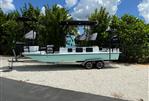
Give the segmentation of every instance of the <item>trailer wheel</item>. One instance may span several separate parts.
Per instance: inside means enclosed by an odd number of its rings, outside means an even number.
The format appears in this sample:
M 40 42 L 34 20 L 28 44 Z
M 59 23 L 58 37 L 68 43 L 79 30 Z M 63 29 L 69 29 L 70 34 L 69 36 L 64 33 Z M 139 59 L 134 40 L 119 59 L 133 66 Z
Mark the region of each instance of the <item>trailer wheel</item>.
M 104 66 L 104 62 L 102 61 L 97 61 L 96 64 L 96 68 L 98 69 L 102 69 Z
M 86 69 L 92 69 L 93 67 L 93 63 L 89 61 L 90 62 L 86 62 L 84 66 L 85 66 Z

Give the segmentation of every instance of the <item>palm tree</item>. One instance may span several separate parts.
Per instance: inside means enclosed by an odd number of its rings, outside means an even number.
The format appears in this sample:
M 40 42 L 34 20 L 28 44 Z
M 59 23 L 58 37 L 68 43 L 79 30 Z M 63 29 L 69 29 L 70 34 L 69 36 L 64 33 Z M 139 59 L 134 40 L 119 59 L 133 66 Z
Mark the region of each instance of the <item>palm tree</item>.
M 108 37 L 108 33 L 105 32 L 109 25 L 110 19 L 111 21 L 111 16 L 109 14 L 106 10 L 107 9 L 102 7 L 98 10 L 99 9 L 94 10 L 96 11 L 90 15 L 89 20 L 92 21 L 97 21 L 98 23 L 96 27 L 95 25 L 92 29 L 91 27 L 91 32 L 94 33 L 98 33 L 96 41 L 96 45 L 101 46 L 105 46 L 106 43 L 105 43 Z
M 60 22 L 63 21 L 68 20 L 72 20 L 72 19 L 69 15 L 67 10 L 64 8 L 60 8 L 60 7 L 56 5 L 52 6 L 52 8 L 50 8 L 47 4 L 45 7 L 46 11 L 45 9 L 45 16 L 43 15 L 40 16 L 39 24 L 41 25 L 40 28 L 41 28 L 39 36 L 40 43 L 45 44 L 51 44 L 55 45 L 56 49 L 61 46 L 64 46 L 65 42 L 66 30 L 63 29 L 61 25 L 60 27 Z

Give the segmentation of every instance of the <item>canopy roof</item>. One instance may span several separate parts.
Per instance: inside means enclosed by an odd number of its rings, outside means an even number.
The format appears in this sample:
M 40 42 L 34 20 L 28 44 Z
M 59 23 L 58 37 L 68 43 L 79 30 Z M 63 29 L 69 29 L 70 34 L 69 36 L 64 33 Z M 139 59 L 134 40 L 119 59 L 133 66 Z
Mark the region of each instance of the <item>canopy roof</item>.
M 62 21 L 61 20 L 60 25 L 74 25 L 87 26 L 85 25 L 89 26 L 93 26 L 98 24 L 97 23 L 96 21 L 80 21 L 74 20 L 72 21 Z

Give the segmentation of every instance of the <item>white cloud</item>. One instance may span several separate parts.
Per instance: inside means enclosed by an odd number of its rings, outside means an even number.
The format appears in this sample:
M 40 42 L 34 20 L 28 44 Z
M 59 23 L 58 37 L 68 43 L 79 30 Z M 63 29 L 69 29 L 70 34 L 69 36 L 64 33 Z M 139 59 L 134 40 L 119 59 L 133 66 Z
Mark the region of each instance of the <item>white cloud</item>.
M 42 7 L 40 13 L 41 14 L 45 16 L 45 7 Z
M 41 9 L 40 14 L 45 16 L 46 15 L 45 11 L 46 9 L 44 5 Z M 60 8 L 63 8 L 63 6 L 59 4 L 55 5 Z
M 6 13 L 10 11 L 15 10 L 15 7 L 13 3 L 13 0 L 0 0 L 0 8 Z
M 147 24 L 148 22 L 149 24 L 149 0 L 142 0 L 142 2 L 138 5 L 138 9 L 141 16 L 143 16 Z
M 63 6 L 59 4 L 56 5 L 58 6 L 56 7 L 63 8 Z
M 100 8 L 102 6 L 106 8 L 109 13 L 113 15 L 114 14 L 115 14 L 118 8 L 118 4 L 119 5 L 121 0 L 80 0 L 78 4 L 77 1 L 78 3 L 78 0 L 67 0 L 65 0 L 70 2 L 68 4 L 66 1 L 66 6 L 70 6 L 71 4 L 71 7 L 75 5 L 77 2 L 77 4 L 74 8 L 74 11 L 70 14 L 76 19 L 87 19 L 89 15 L 93 12 L 95 12 L 93 11 L 97 8 Z
M 78 1 L 79 0 L 65 0 L 66 5 L 69 9 L 70 8 L 75 5 Z

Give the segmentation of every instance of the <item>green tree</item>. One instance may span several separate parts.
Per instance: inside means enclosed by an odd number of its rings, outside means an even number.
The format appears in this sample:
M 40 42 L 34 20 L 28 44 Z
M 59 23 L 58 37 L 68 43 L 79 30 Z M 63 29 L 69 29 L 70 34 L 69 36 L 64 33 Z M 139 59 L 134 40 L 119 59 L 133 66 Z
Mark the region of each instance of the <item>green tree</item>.
M 3 27 L 4 24 L 7 20 L 6 16 L 2 10 L 0 8 L 0 53 L 4 52 L 3 51 L 3 49 L 4 45 L 3 45 L 5 42 L 4 38 L 6 37 L 4 33 L 4 28 L 3 30 L 4 26 Z
M 72 19 L 70 15 L 69 15 L 67 10 L 65 8 L 61 8 L 56 5 L 52 6 L 52 8 L 49 8 L 48 4 L 46 7 L 45 5 L 46 10 L 45 11 L 45 16 L 41 15 L 40 18 L 39 25 L 40 23 L 40 33 L 42 34 L 39 34 L 39 43 L 42 44 L 51 44 L 55 45 L 56 49 L 57 48 L 61 46 L 64 46 L 65 45 L 65 41 L 66 31 L 61 25 L 60 27 L 60 23 L 61 21 L 70 20 Z
M 15 11 L 8 13 L 6 16 L 6 21 L 2 24 L 1 28 L 2 26 L 2 45 L 8 48 L 5 50 L 5 52 L 6 54 L 11 52 L 11 49 L 15 47 L 15 42 L 18 40 L 16 39 L 20 40 L 21 37 L 19 37 L 21 33 L 18 32 L 20 32 L 19 29 L 20 31 L 20 26 L 17 22 L 16 20 L 18 16 L 19 17 L 20 16 L 18 12 L 16 11 Z
M 98 22 L 97 26 L 96 26 L 92 28 L 91 27 L 91 32 L 94 33 L 98 33 L 96 41 L 96 45 L 101 46 L 105 46 L 106 42 L 107 39 L 108 41 L 108 33 L 105 32 L 109 25 L 110 19 L 111 21 L 111 16 L 109 14 L 106 10 L 106 9 L 102 7 L 98 10 L 97 8 L 94 13 L 93 12 L 89 18 L 90 21 L 97 21 Z
M 147 39 L 148 41 L 147 34 L 149 33 L 148 29 L 149 29 L 145 23 L 143 23 L 145 22 L 136 17 L 135 17 L 127 14 L 123 16 L 122 16 L 120 20 L 119 18 L 115 16 L 112 18 L 112 22 L 110 26 L 114 31 L 114 29 L 116 30 L 115 34 L 117 34 L 120 40 L 120 48 L 124 57 L 123 56 L 123 61 L 125 58 L 125 60 L 133 62 L 143 62 L 147 61 L 148 57 L 149 57 L 148 52 L 147 46 L 148 42 Z
M 36 8 L 34 7 L 33 6 L 33 5 L 29 3 L 27 6 L 27 4 L 23 5 L 25 6 L 21 8 L 21 13 L 22 17 L 26 17 L 31 19 L 32 21 L 28 21 L 24 22 L 24 34 L 30 31 L 31 30 L 38 31 L 38 22 L 40 15 L 40 10 L 37 6 Z M 38 21 L 34 21 L 32 19 L 34 19 Z

